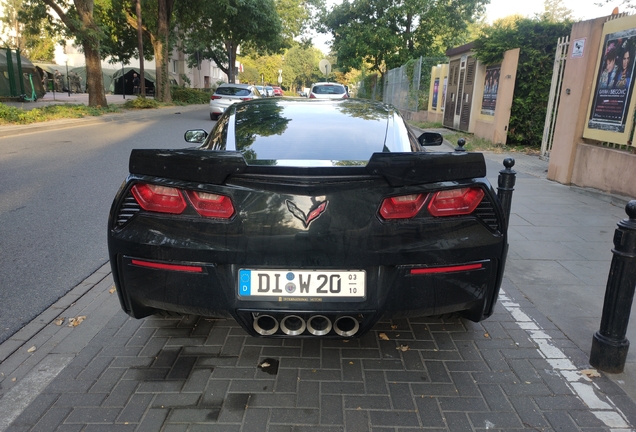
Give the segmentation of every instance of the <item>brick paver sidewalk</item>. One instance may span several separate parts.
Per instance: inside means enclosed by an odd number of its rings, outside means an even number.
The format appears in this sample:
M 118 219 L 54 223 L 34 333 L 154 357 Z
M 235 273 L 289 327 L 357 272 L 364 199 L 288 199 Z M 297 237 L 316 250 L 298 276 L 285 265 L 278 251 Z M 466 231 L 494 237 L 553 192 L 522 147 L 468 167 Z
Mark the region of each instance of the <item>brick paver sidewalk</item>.
M 82 326 L 89 326 L 92 316 L 75 328 L 59 327 L 67 334 L 50 352 L 64 364 L 63 352 L 80 343 L 86 344 L 13 420 L 6 431 L 350 431 L 393 431 L 402 430 L 459 431 L 487 430 L 590 431 L 629 430 L 636 421 L 636 405 L 606 376 L 590 377 L 580 371 L 588 368 L 586 356 L 527 301 L 506 281 L 495 315 L 479 324 L 452 318 L 420 318 L 380 322 L 370 333 L 358 340 L 263 339 L 250 337 L 233 321 L 198 318 L 150 318 L 136 321 L 116 309 L 107 323 L 90 338 L 82 334 Z M 117 308 L 116 294 L 110 293 L 112 282 L 109 275 L 94 286 L 84 305 L 70 305 L 67 312 L 104 315 L 99 311 Z M 21 393 L 19 384 L 4 392 L 11 375 L 3 376 L 3 401 Z M 56 336 L 53 322 L 46 327 L 39 341 L 45 345 Z M 0 368 L 3 374 L 10 368 L 11 357 Z M 28 381 L 29 373 L 20 380 Z

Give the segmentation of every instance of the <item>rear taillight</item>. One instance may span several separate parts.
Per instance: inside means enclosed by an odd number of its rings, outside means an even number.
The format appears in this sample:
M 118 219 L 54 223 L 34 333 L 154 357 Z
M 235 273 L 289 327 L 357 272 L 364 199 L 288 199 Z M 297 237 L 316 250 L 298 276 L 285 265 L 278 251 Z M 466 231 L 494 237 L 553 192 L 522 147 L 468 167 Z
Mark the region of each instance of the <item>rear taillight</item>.
M 315 100 L 316 96 L 312 93 L 310 93 L 309 98 L 314 98 Z
M 187 206 L 184 198 L 178 189 L 171 187 L 149 184 L 140 183 L 133 186 L 131 190 L 134 197 L 139 204 L 144 210 L 164 213 L 179 214 L 183 212 Z
M 349 98 L 349 95 L 345 93 L 342 98 L 344 99 Z
M 243 101 L 249 101 L 253 99 L 252 97 L 247 97 L 243 98 L 239 98 Z
M 187 204 L 182 191 L 176 188 L 151 184 L 139 183 L 130 188 L 135 199 L 144 210 L 163 213 L 180 214 L 186 209 Z M 231 199 L 227 196 L 198 191 L 185 191 L 193 207 L 201 216 L 208 217 L 227 219 L 231 218 L 234 213 L 234 209 Z
M 434 216 L 447 216 L 464 215 L 472 213 L 479 204 L 484 196 L 482 188 L 472 188 L 466 188 L 454 189 L 436 192 L 433 196 L 428 206 L 429 213 Z
M 384 199 L 380 208 L 379 212 L 382 218 L 387 219 L 407 219 L 416 216 L 423 206 L 426 200 L 427 196 L 426 194 L 412 194 L 410 195 L 398 196 Z
M 188 191 L 187 194 L 194 208 L 201 216 L 228 219 L 234 214 L 234 208 L 231 199 L 227 196 L 197 191 Z
M 213 100 L 220 99 L 223 97 L 215 95 L 211 95 L 210 99 Z

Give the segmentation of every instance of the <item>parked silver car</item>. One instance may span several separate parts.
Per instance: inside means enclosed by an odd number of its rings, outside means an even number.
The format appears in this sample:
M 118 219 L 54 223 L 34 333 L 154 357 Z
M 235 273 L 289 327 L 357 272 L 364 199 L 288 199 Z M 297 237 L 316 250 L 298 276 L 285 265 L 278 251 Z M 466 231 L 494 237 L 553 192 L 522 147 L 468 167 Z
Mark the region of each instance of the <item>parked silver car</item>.
M 255 86 L 246 84 L 229 84 L 221 84 L 210 98 L 210 120 L 216 120 L 230 106 L 235 103 L 241 102 L 263 97 Z

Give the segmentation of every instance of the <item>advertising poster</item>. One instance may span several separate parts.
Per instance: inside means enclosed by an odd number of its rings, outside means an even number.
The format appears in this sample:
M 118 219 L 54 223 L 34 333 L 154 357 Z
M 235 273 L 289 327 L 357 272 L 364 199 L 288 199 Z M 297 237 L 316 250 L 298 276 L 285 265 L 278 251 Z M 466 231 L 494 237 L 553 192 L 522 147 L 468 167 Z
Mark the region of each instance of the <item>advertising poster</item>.
M 443 84 L 442 103 L 441 107 L 444 111 L 445 103 L 447 88 L 448 78 L 446 77 L 445 76 Z
M 632 91 L 632 84 L 631 77 L 634 71 L 634 63 L 633 59 L 636 45 L 636 28 L 607 34 L 603 42 L 602 55 L 597 75 L 588 124 L 587 128 L 620 133 L 625 132 Z
M 493 116 L 495 115 L 496 101 L 500 75 L 501 65 L 497 65 L 493 66 L 488 66 L 486 70 L 484 86 L 484 92 L 482 100 L 481 114 Z
M 433 93 L 432 108 L 436 109 L 437 107 L 438 96 L 439 88 L 439 78 L 435 78 L 434 83 L 433 89 Z

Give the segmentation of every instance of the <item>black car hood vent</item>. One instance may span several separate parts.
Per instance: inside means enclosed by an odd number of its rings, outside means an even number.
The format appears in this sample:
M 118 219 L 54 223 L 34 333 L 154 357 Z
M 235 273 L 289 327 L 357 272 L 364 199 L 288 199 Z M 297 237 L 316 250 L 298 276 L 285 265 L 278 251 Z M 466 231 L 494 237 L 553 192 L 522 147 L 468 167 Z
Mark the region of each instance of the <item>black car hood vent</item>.
M 224 184 L 229 176 L 239 174 L 314 177 L 316 176 L 329 177 L 376 175 L 381 176 L 393 187 L 436 182 L 486 177 L 486 167 L 483 155 L 479 153 L 458 152 L 452 153 L 374 153 L 366 166 L 320 167 L 301 167 L 266 165 L 248 165 L 240 152 L 223 152 L 195 149 L 173 150 L 156 150 L 134 149 L 130 155 L 129 169 L 131 174 L 154 176 L 178 180 L 212 184 Z

